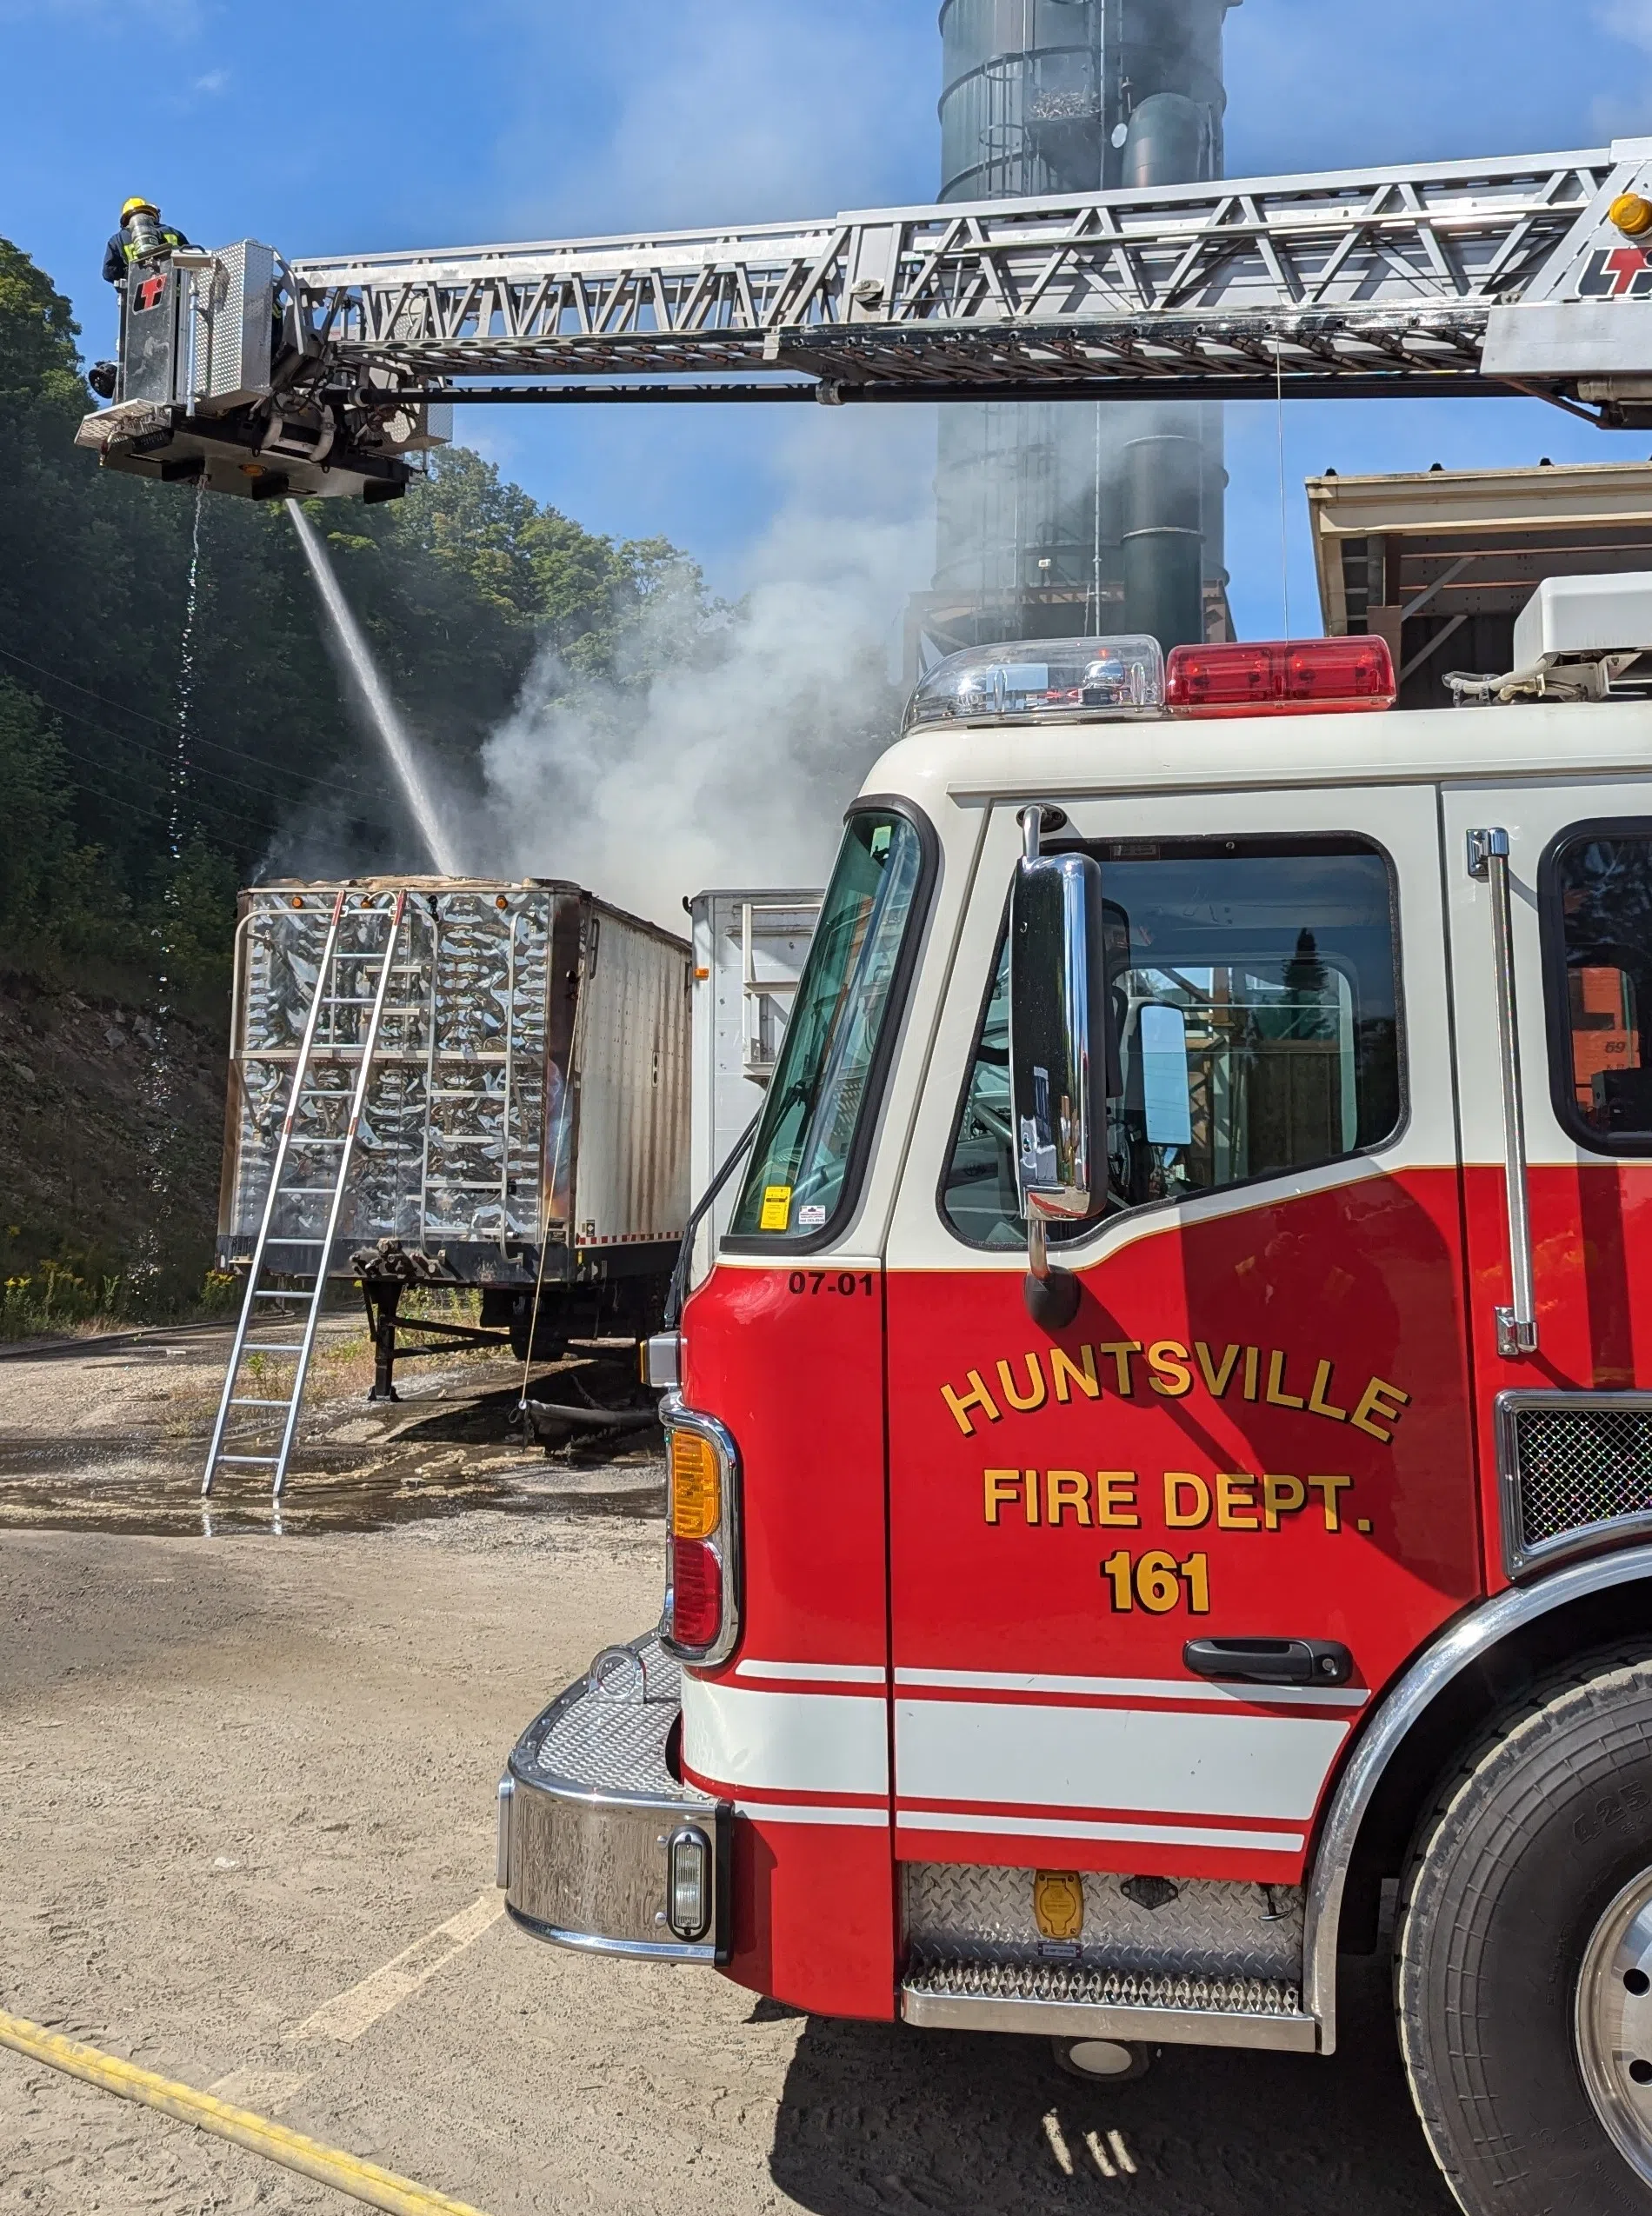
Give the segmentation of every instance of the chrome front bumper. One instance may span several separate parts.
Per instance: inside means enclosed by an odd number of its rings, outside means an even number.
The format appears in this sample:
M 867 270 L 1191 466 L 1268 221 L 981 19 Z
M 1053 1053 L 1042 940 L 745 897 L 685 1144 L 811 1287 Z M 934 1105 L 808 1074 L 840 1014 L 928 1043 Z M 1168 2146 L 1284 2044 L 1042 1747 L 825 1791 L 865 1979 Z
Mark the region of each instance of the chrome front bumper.
M 599 1656 L 590 1673 L 559 1695 L 527 1729 L 513 1751 L 499 1793 L 499 1877 L 511 1918 L 537 1937 L 575 1949 L 658 1961 L 716 1963 L 728 1959 L 728 1867 L 733 1808 L 673 1777 L 666 1752 L 679 1712 L 679 1669 L 651 1633 Z M 697 1940 L 678 1936 L 670 1925 L 672 1854 L 689 1833 L 704 1839 L 708 1887 L 703 1929 Z

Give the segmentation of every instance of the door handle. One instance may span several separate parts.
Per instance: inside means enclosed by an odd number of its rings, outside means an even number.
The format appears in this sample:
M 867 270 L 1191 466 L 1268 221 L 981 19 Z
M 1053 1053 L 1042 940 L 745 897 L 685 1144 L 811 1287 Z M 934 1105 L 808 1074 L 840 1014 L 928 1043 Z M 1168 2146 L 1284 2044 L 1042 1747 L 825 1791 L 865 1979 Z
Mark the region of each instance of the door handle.
M 1504 1141 L 1509 1260 L 1512 1306 L 1495 1308 L 1498 1354 L 1512 1360 L 1535 1351 L 1538 1344 L 1522 1081 L 1507 830 L 1484 828 L 1468 832 L 1468 868 L 1471 878 L 1488 883 L 1490 892 Z
M 1216 1680 L 1284 1686 L 1345 1685 L 1352 1675 L 1353 1660 L 1349 1649 L 1340 1642 L 1305 1639 L 1252 1637 L 1249 1638 L 1202 1638 L 1188 1640 L 1183 1648 L 1183 1664 L 1191 1674 Z

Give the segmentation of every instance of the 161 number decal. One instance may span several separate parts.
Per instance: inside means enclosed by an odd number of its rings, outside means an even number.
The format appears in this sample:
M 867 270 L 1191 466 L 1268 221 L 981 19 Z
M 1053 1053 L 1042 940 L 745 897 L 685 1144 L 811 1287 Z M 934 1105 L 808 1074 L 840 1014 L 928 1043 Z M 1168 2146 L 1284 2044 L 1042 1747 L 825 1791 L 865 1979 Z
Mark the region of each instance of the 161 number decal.
M 1127 1550 L 1119 1550 L 1101 1563 L 1101 1575 L 1111 1587 L 1111 1604 L 1115 1612 L 1129 1612 L 1137 1606 L 1156 1615 L 1170 1613 L 1184 1603 L 1191 1614 L 1202 1614 L 1209 1613 L 1209 1556 L 1199 1552 L 1179 1562 L 1169 1551 L 1151 1551 L 1134 1559 Z

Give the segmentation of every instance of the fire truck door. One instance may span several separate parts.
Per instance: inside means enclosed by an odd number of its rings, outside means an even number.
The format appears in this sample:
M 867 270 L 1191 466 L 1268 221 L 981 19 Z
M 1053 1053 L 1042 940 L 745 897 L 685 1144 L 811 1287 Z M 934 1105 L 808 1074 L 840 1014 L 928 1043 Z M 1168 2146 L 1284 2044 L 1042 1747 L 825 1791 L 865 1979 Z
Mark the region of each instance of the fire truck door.
M 1469 1251 L 1469 1298 L 1489 1580 L 1495 1586 L 1612 1535 L 1599 1526 L 1645 1529 L 1649 1521 L 1642 1471 L 1652 1444 L 1652 1293 L 1645 1267 L 1652 1213 L 1652 778 L 1447 789 L 1444 814 Z
M 1069 800 L 1065 833 L 1101 862 L 1122 1093 L 1109 1112 L 1111 1212 L 1051 1252 L 1082 1288 L 1074 1323 L 1053 1336 L 1030 1320 L 1009 1144 L 1005 905 L 1021 842 L 1013 803 L 992 811 L 892 1228 L 888 1273 L 892 1654 L 897 1855 L 903 1861 L 1296 1882 L 1325 1784 L 1362 1711 L 1421 1643 L 1478 1589 L 1478 1527 L 1466 1409 L 1467 1368 L 1436 792 L 1427 787 Z

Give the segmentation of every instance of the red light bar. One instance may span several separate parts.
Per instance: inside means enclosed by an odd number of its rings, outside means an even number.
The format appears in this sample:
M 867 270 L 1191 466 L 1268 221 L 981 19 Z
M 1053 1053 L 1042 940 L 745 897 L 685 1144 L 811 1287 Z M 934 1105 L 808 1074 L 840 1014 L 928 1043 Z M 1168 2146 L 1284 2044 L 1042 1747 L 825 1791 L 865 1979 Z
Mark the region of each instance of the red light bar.
M 1392 708 L 1398 690 L 1387 642 L 1375 636 L 1302 641 L 1177 647 L 1169 657 L 1167 706 L 1185 715 L 1210 716 L 1263 715 L 1379 710 Z

